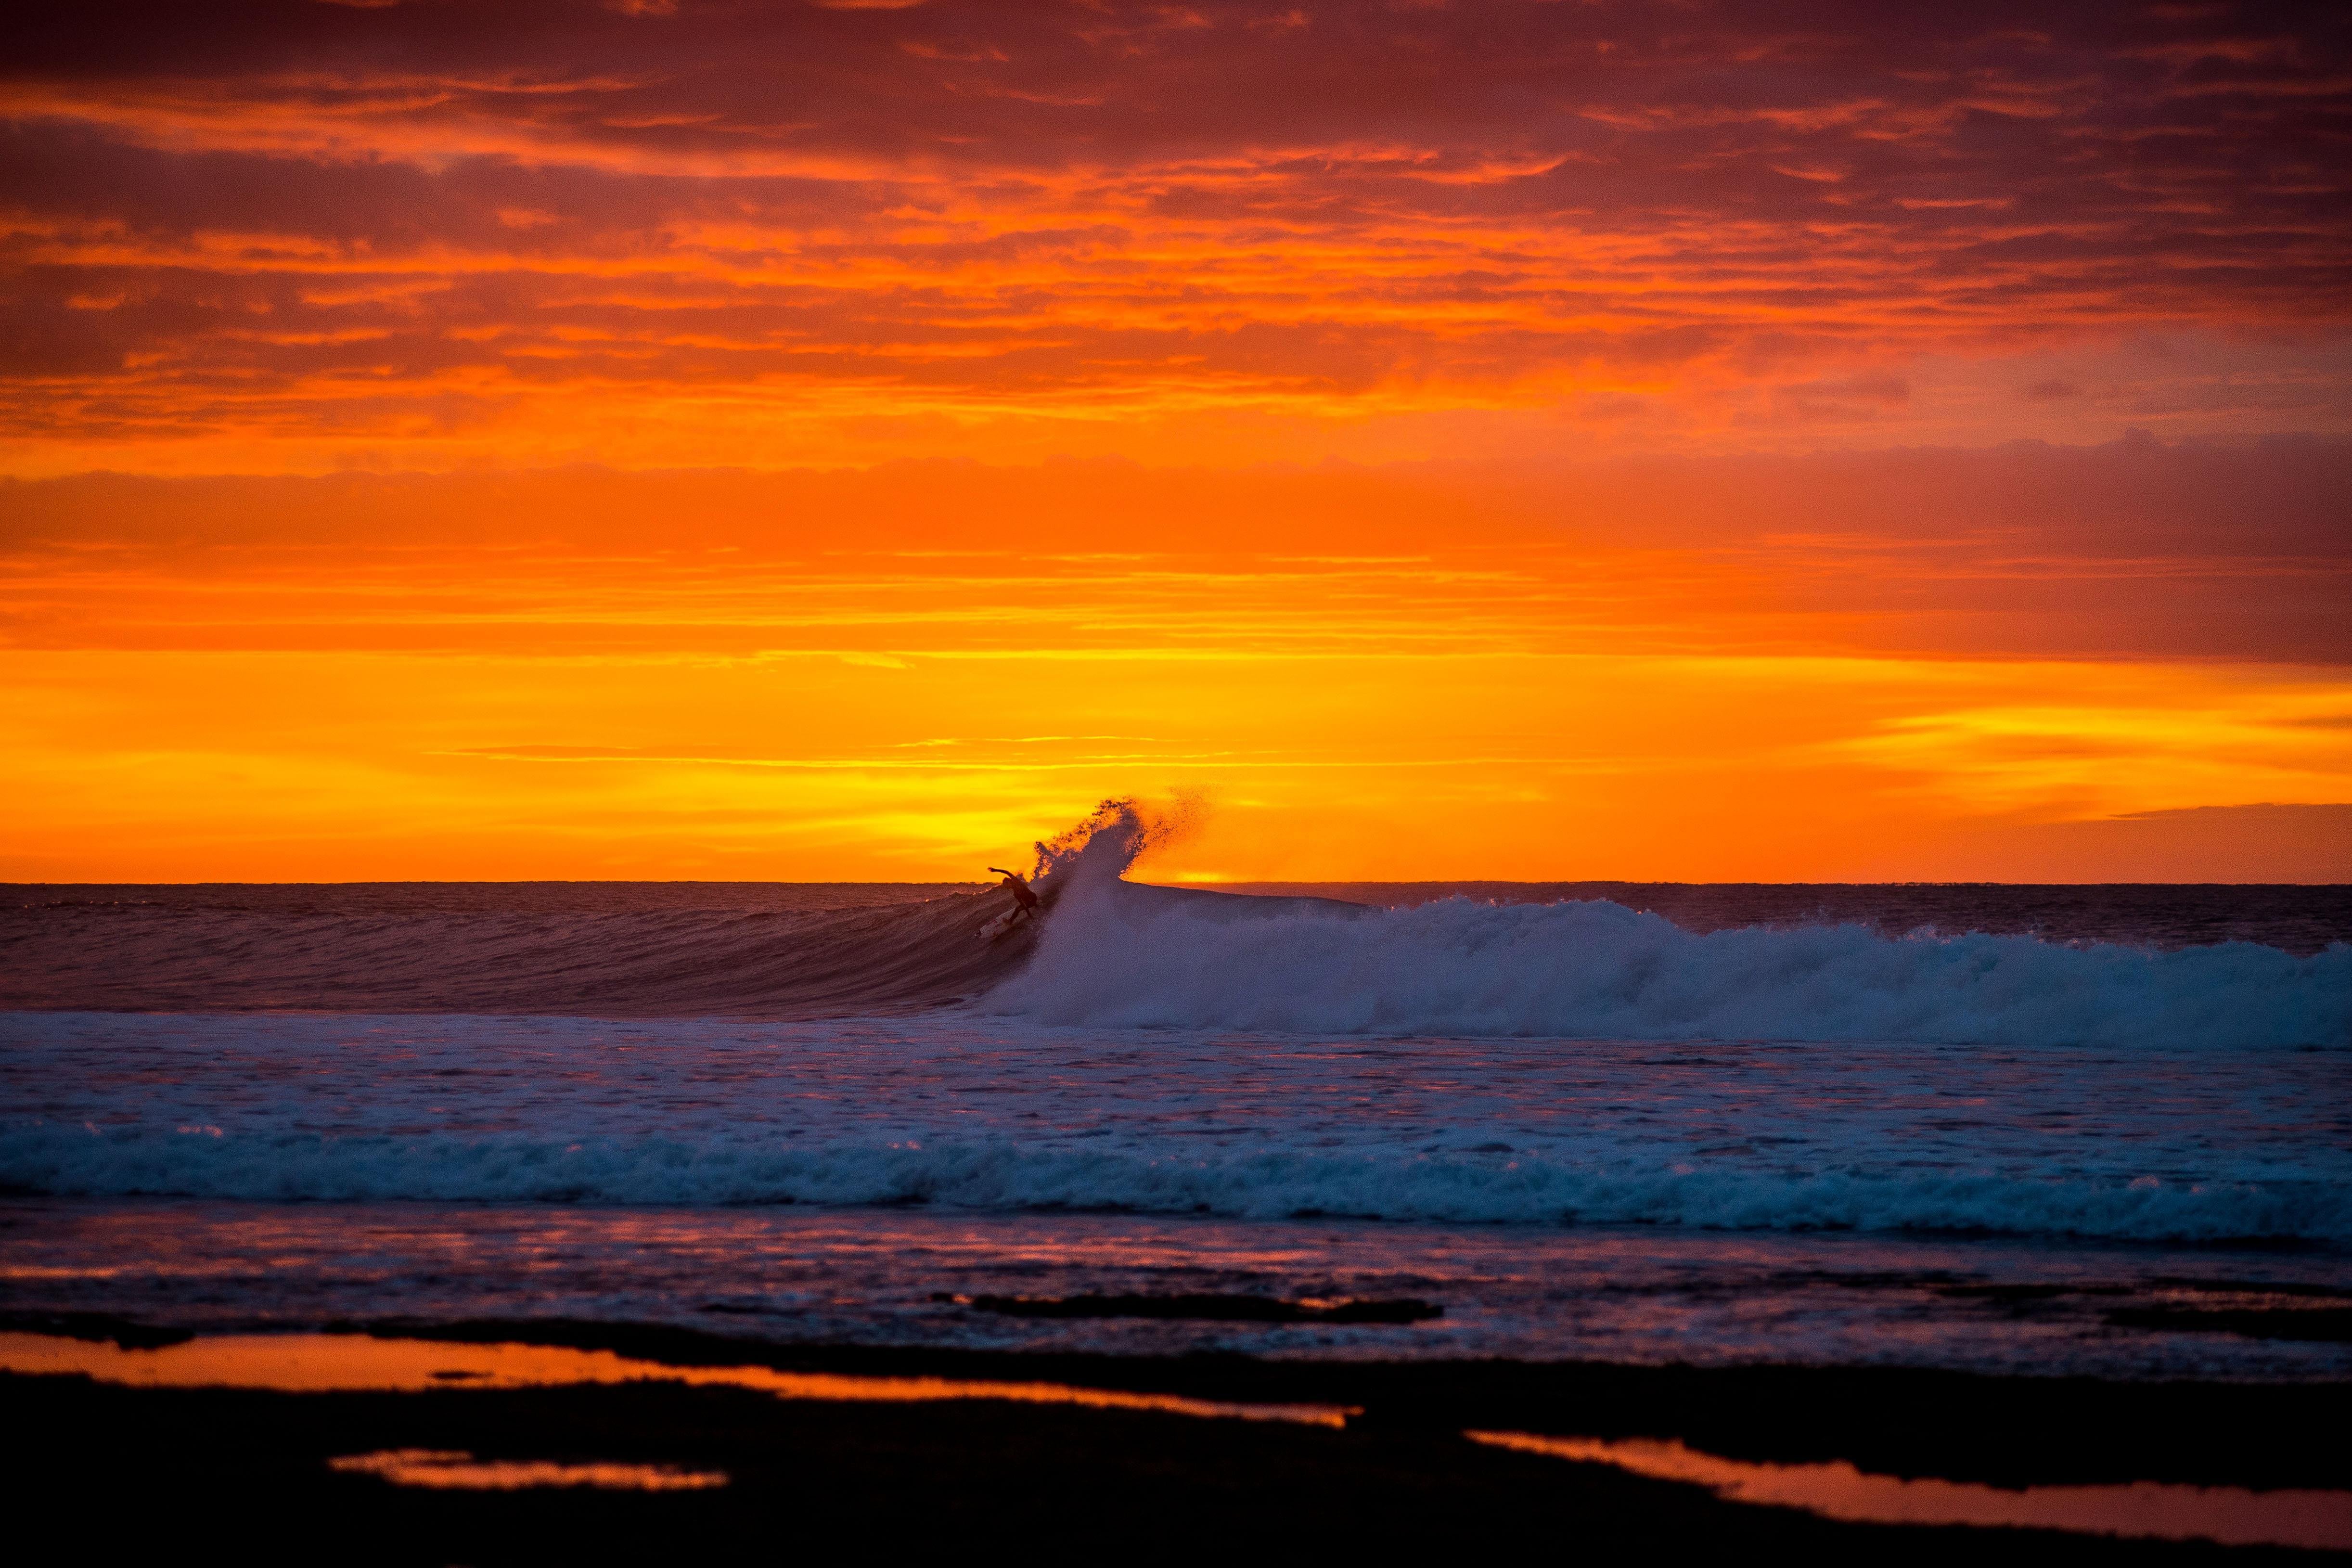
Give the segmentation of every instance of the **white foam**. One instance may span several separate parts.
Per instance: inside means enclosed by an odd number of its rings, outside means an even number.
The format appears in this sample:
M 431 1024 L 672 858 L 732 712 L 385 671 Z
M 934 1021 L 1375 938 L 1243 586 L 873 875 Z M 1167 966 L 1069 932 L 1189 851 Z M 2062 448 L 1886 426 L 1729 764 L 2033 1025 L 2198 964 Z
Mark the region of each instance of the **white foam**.
M 2023 936 L 1885 936 L 1857 925 L 1689 932 L 1659 917 L 1601 901 L 1498 906 L 1461 899 L 1350 917 L 1302 910 L 1243 920 L 1215 907 L 1134 897 L 1144 890 L 1097 883 L 1072 888 L 1031 965 L 990 995 L 990 1010 L 1057 1026 L 1210 1028 L 1313 1034 L 1703 1040 L 1759 1039 L 2159 1047 L 2344 1046 L 2352 1036 L 2352 947 L 2338 944 L 2308 958 L 2247 942 L 2165 952 L 2111 944 L 2063 945 Z

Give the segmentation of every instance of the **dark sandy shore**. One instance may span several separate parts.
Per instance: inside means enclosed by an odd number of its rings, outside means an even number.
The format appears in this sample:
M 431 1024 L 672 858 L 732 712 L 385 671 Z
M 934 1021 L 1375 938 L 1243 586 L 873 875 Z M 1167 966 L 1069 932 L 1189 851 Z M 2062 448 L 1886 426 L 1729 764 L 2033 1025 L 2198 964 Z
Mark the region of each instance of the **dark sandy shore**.
M 1330 1403 L 1362 1408 L 1344 1429 L 973 1401 L 916 1405 L 795 1402 L 738 1389 L 660 1384 L 355 1394 L 128 1388 L 70 1375 L 0 1377 L 6 1470 L 21 1533 L 71 1544 L 57 1560 L 200 1555 L 268 1561 L 498 1563 L 1017 1553 L 1047 1561 L 1476 1552 L 1675 1561 L 1702 1553 L 1790 1553 L 1827 1561 L 1980 1561 L 1992 1552 L 2072 1563 L 2313 1554 L 2031 1531 L 1857 1525 L 1717 1500 L 1704 1489 L 1472 1444 L 1465 1428 L 1675 1439 L 1723 1457 L 1786 1463 L 1844 1459 L 1876 1473 L 2020 1486 L 2149 1480 L 2269 1489 L 2352 1487 L 2352 1450 L 2339 1439 L 2351 1386 L 2096 1383 L 1884 1369 L 1641 1368 L 1602 1364 L 1269 1363 L 1232 1356 L 1158 1360 L 779 1347 L 676 1330 L 541 1321 L 373 1327 L 411 1337 L 564 1344 L 689 1365 L 1055 1382 L 1233 1401 Z M 728 1473 L 731 1485 L 693 1491 L 428 1490 L 330 1469 L 330 1458 L 391 1449 L 462 1450 L 478 1458 L 664 1465 Z M 90 1336 L 131 1330 L 84 1319 L 41 1326 Z

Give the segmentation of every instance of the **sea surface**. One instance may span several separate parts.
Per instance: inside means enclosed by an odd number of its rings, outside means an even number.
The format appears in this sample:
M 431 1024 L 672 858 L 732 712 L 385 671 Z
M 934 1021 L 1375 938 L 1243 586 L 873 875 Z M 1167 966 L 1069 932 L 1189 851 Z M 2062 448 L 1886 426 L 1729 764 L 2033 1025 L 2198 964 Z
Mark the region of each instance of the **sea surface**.
M 1004 895 L 967 886 L 614 883 L 0 889 L 0 1314 L 97 1311 L 200 1329 L 549 1315 L 673 1322 L 782 1341 L 1270 1354 L 1893 1362 L 2012 1371 L 2288 1378 L 2352 1373 L 2352 889 L 2229 887 L 1382 885 L 1181 889 L 1121 879 L 1128 847 L 1099 840 L 1050 870 L 1046 919 L 996 944 L 977 937 Z M 1281 1321 L 1135 1303 L 1174 1296 L 1267 1299 L 1299 1307 Z M 1329 1310 L 1349 1301 L 1420 1305 L 1368 1323 Z

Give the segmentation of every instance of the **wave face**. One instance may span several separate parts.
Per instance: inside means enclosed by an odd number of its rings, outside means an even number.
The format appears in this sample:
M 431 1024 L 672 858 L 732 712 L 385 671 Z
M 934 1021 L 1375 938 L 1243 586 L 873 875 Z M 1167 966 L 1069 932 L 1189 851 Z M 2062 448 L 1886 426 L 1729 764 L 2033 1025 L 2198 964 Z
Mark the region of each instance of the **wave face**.
M 950 1004 L 982 993 L 1015 969 L 1034 942 L 1026 930 L 992 945 L 976 941 L 977 929 L 1006 905 L 1003 893 L 952 887 L 639 884 L 391 885 L 377 886 L 75 889 L 0 910 L 0 1007 L 92 1010 L 437 1012 L 610 1016 L 824 1016 L 897 1014 Z
M 608 1017 L 720 1016 L 796 1018 L 899 1016 L 970 1001 L 1014 973 L 1034 950 L 1042 924 L 1024 921 L 992 942 L 980 932 L 1013 905 L 1005 890 L 950 884 L 602 883 L 389 884 L 21 887 L 0 903 L 0 1009 L 194 1012 L 452 1013 Z M 1035 846 L 1032 882 L 1051 907 L 1071 883 L 1108 884 L 1178 822 L 1111 801 L 1066 833 Z M 1342 907 L 1328 900 L 1221 900 L 1259 911 Z M 1171 889 L 1171 900 L 1216 900 Z
M 2112 943 L 2069 945 L 2021 935 L 1887 936 L 1861 925 L 1688 931 L 1660 917 L 1602 901 L 1502 906 L 1455 899 L 1403 909 L 1253 910 L 1101 884 L 1076 886 L 1028 966 L 991 993 L 988 1009 L 1057 1026 L 1205 1028 L 1307 1034 L 1703 1040 L 1776 1039 L 2036 1045 L 2075 1044 L 2189 1047 L 2340 1046 L 2352 1037 L 2352 948 L 2339 943 L 2305 957 L 2244 942 L 2166 952 Z

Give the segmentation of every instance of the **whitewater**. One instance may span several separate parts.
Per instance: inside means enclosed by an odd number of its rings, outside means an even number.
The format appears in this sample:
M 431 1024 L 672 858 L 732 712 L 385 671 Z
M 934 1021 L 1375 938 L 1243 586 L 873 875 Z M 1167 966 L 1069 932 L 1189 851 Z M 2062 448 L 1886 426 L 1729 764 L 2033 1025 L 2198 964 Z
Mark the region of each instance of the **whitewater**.
M 2340 1060 L 2286 1051 L 2151 1055 L 2089 1046 L 2011 1049 L 1759 1043 L 1696 1049 L 1643 1042 L 1285 1039 L 1066 1029 L 1011 1034 L 966 1022 L 804 1025 L 782 1042 L 761 1027 L 678 1020 L 617 1025 L 572 1019 L 100 1017 L 59 1013 L 14 1021 L 1 1085 L 22 1118 L 0 1134 L 0 1181 L 21 1192 L 98 1196 L 177 1195 L 279 1202 L 403 1199 L 698 1205 L 929 1203 L 966 1209 L 1110 1209 L 1269 1219 L 1323 1215 L 1444 1223 L 1661 1224 L 1723 1228 L 1951 1231 L 2117 1239 L 2352 1241 L 2352 1166 L 2346 1125 Z
M 1402 910 L 1271 913 L 1134 897 L 1133 889 L 1084 889 L 1045 938 L 1035 963 L 990 994 L 985 1008 L 1052 1025 L 1449 1037 L 1524 1036 L 1579 1039 L 1868 1041 L 2021 1046 L 2096 1045 L 2216 1049 L 2344 1045 L 2352 1031 L 2352 946 L 2301 957 L 2248 942 L 2175 951 L 1979 933 L 1887 935 L 1860 925 L 1687 932 L 1663 917 L 1601 901 L 1501 907 L 1459 898 Z

